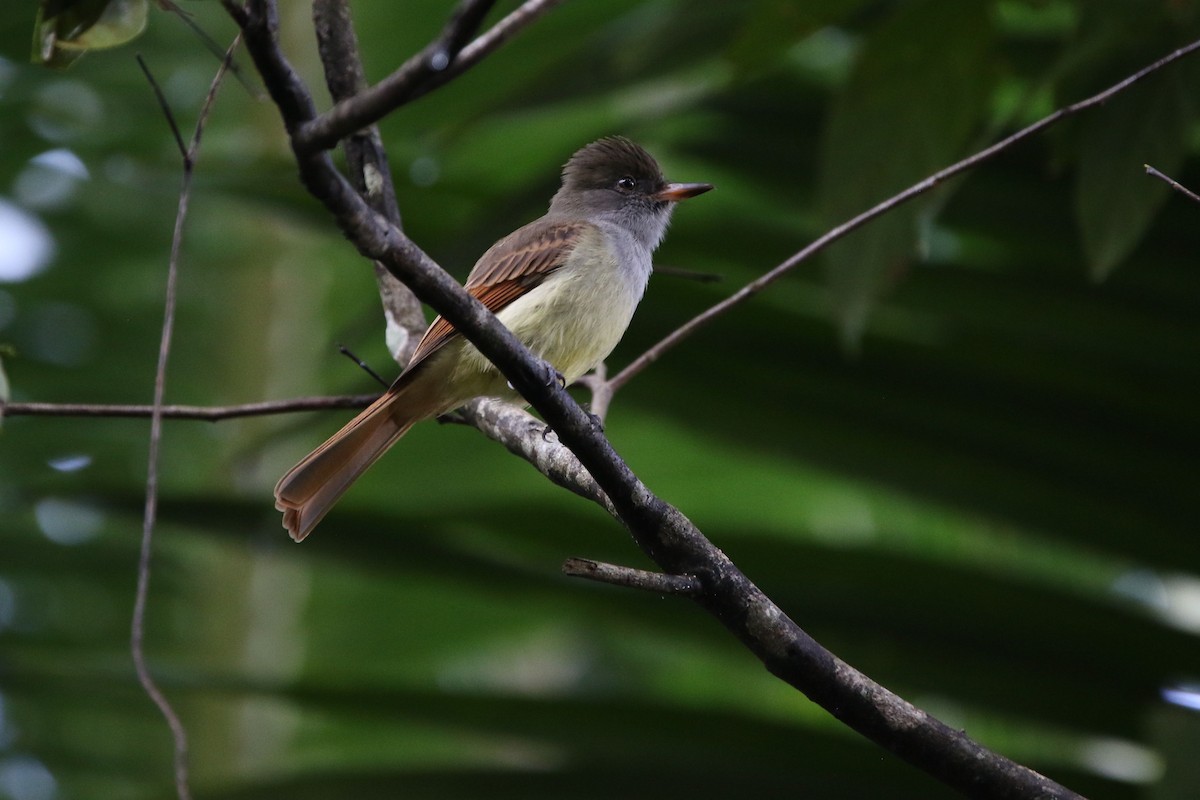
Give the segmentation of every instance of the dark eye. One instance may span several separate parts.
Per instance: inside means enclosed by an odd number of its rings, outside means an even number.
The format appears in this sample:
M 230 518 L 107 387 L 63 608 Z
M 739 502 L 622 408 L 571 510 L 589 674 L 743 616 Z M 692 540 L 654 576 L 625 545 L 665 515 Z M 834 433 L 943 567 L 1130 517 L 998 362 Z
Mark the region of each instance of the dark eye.
M 634 178 L 630 176 L 624 176 L 615 183 L 618 190 L 626 192 L 631 191 L 635 188 L 636 182 Z

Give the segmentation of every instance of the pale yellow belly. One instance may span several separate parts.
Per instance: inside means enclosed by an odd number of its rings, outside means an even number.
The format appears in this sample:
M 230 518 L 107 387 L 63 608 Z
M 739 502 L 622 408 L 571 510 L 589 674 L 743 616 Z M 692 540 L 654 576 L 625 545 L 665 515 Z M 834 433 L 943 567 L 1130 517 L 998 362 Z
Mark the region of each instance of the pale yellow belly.
M 644 281 L 622 274 L 612 259 L 594 258 L 585 262 L 577 260 L 548 277 L 545 282 L 500 311 L 498 318 L 534 353 L 552 364 L 570 383 L 590 371 L 608 356 L 624 334 L 645 288 Z M 463 351 L 459 366 L 464 383 L 473 383 L 465 373 L 493 373 L 492 388 L 478 394 L 506 394 L 506 382 L 495 374 L 494 367 L 470 344 Z

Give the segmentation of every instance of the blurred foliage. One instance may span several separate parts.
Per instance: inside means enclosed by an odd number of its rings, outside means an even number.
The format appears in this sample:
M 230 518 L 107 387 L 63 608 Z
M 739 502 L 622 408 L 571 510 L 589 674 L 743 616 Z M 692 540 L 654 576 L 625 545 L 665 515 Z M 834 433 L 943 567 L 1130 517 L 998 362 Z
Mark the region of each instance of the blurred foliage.
M 148 16 L 149 0 L 38 0 L 32 55 L 33 63 L 57 67 L 67 67 L 87 51 L 121 46 L 138 37 L 145 28 Z
M 1194 508 L 1200 435 L 1200 209 L 1141 171 L 1147 161 L 1196 189 L 1200 58 L 1182 62 L 868 227 L 674 350 L 620 394 L 606 426 L 617 448 L 653 489 L 677 505 L 813 635 L 851 663 L 956 727 L 1094 798 L 1194 797 L 1200 715 L 1186 708 L 1200 679 L 1200 562 Z M 712 621 L 684 602 L 569 581 L 557 573 L 567 555 L 646 565 L 618 525 L 467 429 L 424 424 L 362 481 L 303 547 L 287 541 L 269 495 L 278 474 L 345 420 L 344 413 L 167 425 L 148 637 L 152 665 L 189 726 L 198 798 L 772 796 L 935 798 L 949 792 L 851 733 L 767 673 Z M 542 212 L 567 155 L 598 135 L 621 132 L 647 144 L 676 180 L 711 180 L 718 190 L 680 209 L 658 263 L 722 274 L 715 285 L 658 276 L 612 364 L 616 367 L 839 221 L 995 138 L 1098 90 L 1200 34 L 1196 0 L 612 1 L 565 3 L 476 69 L 383 123 L 408 232 L 459 277 L 492 240 Z M 176 147 L 129 47 L 93 53 L 65 73 L 25 65 L 37 4 L 29 0 L 0 17 L 0 341 L 13 401 L 147 402 L 151 396 L 169 241 L 180 178 Z M 170 793 L 170 736 L 136 684 L 127 651 L 145 470 L 147 421 L 14 417 L 0 431 L 0 798 L 161 797 Z M 217 405 L 317 393 L 370 391 L 373 383 L 335 350 L 343 342 L 378 368 L 387 360 L 372 273 L 298 184 L 274 109 L 228 81 L 205 136 L 185 244 L 167 401 Z M 175 17 L 156 11 L 137 45 L 188 130 L 217 65 L 210 49 Z M 377 80 L 441 29 L 449 2 L 354 2 L 369 75 Z M 284 44 L 312 86 L 323 87 L 305 7 L 285 3 Z M 184 4 L 217 43 L 234 35 L 216 2 Z

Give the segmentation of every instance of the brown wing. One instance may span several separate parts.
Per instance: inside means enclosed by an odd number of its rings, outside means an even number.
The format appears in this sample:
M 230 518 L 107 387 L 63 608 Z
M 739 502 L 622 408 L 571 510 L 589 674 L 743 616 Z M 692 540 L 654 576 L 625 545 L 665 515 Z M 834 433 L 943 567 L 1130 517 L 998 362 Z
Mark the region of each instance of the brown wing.
M 565 263 L 567 257 L 590 224 L 585 222 L 557 223 L 540 219 L 521 228 L 497 242 L 481 257 L 472 270 L 465 285 L 468 293 L 480 300 L 492 313 L 496 313 L 541 282 Z M 457 332 L 451 323 L 439 316 L 432 323 L 417 346 L 406 370 L 410 370 L 449 341 Z
M 543 278 L 560 267 L 579 239 L 584 230 L 593 226 L 584 222 L 565 223 L 548 221 L 543 218 L 520 228 L 497 242 L 481 257 L 472 270 L 465 284 L 468 291 L 474 287 L 495 285 L 507 281 L 539 275 Z

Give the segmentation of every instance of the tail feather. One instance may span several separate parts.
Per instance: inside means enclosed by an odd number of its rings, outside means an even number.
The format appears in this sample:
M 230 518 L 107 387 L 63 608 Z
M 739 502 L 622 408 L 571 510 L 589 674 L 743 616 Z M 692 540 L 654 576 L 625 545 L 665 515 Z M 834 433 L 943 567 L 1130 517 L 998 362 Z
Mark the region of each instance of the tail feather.
M 305 538 L 357 478 L 387 451 L 421 417 L 402 414 L 402 393 L 389 392 L 362 412 L 338 432 L 284 475 L 275 487 L 276 508 L 284 513 L 283 525 L 297 543 Z

